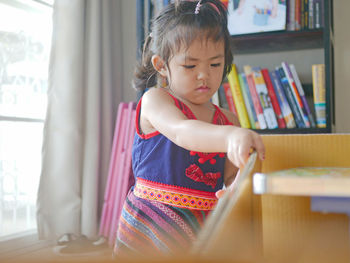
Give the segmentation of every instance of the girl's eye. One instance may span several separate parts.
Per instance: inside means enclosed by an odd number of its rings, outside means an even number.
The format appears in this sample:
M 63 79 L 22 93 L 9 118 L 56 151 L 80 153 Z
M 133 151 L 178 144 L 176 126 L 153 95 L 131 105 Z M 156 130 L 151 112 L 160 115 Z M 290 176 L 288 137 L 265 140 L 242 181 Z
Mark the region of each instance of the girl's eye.
M 222 64 L 220 63 L 214 63 L 216 64 L 211 64 L 212 67 L 218 67 Z
M 183 67 L 187 69 L 191 69 L 195 67 L 195 65 L 183 65 Z

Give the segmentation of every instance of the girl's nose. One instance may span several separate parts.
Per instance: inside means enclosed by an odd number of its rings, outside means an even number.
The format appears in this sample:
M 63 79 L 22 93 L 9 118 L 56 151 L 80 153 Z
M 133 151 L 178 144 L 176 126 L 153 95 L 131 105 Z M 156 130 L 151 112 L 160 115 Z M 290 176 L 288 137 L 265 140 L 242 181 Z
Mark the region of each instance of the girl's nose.
M 206 67 L 204 67 L 200 69 L 197 76 L 198 80 L 207 80 L 207 79 L 209 76 L 209 69 Z

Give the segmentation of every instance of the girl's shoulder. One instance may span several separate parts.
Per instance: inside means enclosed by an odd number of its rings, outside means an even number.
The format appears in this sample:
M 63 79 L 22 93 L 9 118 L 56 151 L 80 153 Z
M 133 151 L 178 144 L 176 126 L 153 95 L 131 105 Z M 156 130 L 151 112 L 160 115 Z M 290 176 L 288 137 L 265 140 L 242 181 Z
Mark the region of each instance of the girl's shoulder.
M 226 117 L 231 123 L 233 123 L 234 126 L 236 126 L 240 127 L 240 125 L 239 121 L 237 117 L 234 113 L 227 109 L 220 107 L 219 108 L 220 110 Z

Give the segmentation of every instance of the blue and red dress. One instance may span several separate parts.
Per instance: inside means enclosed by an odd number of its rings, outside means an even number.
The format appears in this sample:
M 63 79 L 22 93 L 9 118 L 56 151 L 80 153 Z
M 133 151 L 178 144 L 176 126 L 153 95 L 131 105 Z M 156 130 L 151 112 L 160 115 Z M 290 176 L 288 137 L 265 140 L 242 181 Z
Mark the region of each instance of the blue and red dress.
M 194 240 L 204 221 L 217 202 L 215 192 L 222 188 L 226 153 L 206 153 L 189 151 L 175 144 L 157 131 L 149 134 L 143 134 L 140 128 L 139 118 L 141 110 L 141 99 L 137 105 L 136 120 L 136 132 L 133 145 L 132 160 L 132 166 L 136 182 L 128 194 L 121 215 L 117 235 L 115 250 L 116 254 L 124 248 L 145 253 L 156 250 L 166 252 L 182 251 L 188 249 Z M 215 104 L 215 111 L 212 123 L 219 125 L 233 125 Z M 188 119 L 197 119 L 188 106 L 176 98 L 169 94 L 174 100 L 175 105 L 182 111 Z

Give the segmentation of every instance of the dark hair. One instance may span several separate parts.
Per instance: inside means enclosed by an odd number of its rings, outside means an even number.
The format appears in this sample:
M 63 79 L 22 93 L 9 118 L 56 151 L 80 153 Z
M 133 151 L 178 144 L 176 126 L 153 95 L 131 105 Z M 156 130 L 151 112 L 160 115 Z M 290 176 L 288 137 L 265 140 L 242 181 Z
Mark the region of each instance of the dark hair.
M 231 68 L 233 58 L 230 45 L 230 36 L 227 26 L 227 12 L 225 6 L 218 0 L 202 0 L 199 12 L 195 15 L 195 11 L 198 1 L 177 1 L 168 5 L 152 20 L 151 33 L 146 39 L 144 44 L 141 62 L 136 68 L 134 79 L 134 87 L 143 92 L 146 88 L 156 86 L 158 79 L 158 75 L 151 62 L 151 59 L 154 54 L 158 54 L 168 66 L 168 62 L 174 54 L 184 47 L 189 47 L 193 41 L 199 37 L 216 41 L 224 40 L 225 52 L 225 62 L 223 76 L 223 80 Z

